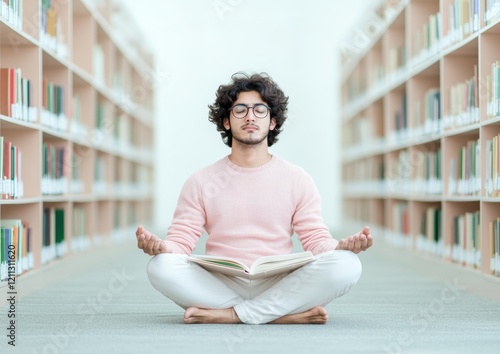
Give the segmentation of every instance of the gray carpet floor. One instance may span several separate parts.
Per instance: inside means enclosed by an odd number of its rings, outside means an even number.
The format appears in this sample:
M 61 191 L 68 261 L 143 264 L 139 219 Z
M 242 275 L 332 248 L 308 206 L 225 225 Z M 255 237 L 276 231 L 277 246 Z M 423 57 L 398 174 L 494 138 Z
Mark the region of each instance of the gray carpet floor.
M 156 292 L 147 280 L 145 269 L 149 257 L 137 250 L 133 239 L 129 242 L 84 253 L 59 261 L 18 279 L 15 309 L 15 347 L 8 345 L 9 338 L 3 335 L 0 343 L 1 353 L 107 353 L 239 353 L 307 353 L 500 353 L 500 281 L 480 275 L 473 271 L 458 269 L 443 262 L 404 252 L 377 240 L 375 247 L 360 256 L 363 264 L 363 274 L 359 282 L 351 292 L 327 306 L 330 320 L 326 325 L 186 325 L 182 323 L 183 310 Z M 5 331 L 8 321 L 7 287 L 0 288 L 0 322 Z

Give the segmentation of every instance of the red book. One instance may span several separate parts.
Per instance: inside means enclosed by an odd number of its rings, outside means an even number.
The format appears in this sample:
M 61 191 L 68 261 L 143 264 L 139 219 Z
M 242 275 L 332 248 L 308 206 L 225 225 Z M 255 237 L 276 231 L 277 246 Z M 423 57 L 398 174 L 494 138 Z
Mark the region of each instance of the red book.
M 16 69 L 14 68 L 9 68 L 9 82 L 10 106 L 9 104 L 10 115 L 12 118 L 12 105 L 16 103 L 17 102 L 16 98 L 17 94 L 16 95 L 17 90 Z
M 10 141 L 4 140 L 4 148 L 3 169 L 3 173 L 2 180 L 10 185 L 11 181 L 12 169 L 11 171 L 12 161 L 12 144 Z M 10 199 L 12 198 L 11 189 L 13 188 L 7 188 L 7 190 L 4 189 L 3 198 L 4 199 Z
M 0 71 L 0 114 L 6 116 L 11 116 L 11 97 L 10 99 L 11 92 L 9 83 L 10 81 L 10 68 L 1 68 Z

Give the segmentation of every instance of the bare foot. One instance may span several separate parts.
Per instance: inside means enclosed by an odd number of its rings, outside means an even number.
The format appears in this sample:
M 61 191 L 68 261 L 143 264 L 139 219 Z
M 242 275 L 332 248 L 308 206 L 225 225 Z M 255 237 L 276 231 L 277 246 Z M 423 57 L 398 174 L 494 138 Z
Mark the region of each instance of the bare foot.
M 201 323 L 206 323 L 233 324 L 242 323 L 233 308 L 223 309 L 207 309 L 195 307 L 190 307 L 185 311 L 184 318 L 184 323 L 188 324 Z
M 286 315 L 277 319 L 268 323 L 272 324 L 325 324 L 328 320 L 328 316 L 327 311 L 322 307 L 318 306 L 306 311 L 301 313 Z

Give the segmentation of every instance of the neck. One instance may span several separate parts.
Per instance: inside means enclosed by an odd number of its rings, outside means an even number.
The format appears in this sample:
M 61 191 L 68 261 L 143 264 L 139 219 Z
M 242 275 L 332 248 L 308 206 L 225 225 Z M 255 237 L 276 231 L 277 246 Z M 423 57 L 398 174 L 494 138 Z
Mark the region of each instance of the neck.
M 268 147 L 263 145 L 254 146 L 242 145 L 237 142 L 233 140 L 233 144 L 231 152 L 229 156 L 230 161 L 236 165 L 242 167 L 256 167 L 261 166 L 269 162 L 272 156 L 268 151 Z

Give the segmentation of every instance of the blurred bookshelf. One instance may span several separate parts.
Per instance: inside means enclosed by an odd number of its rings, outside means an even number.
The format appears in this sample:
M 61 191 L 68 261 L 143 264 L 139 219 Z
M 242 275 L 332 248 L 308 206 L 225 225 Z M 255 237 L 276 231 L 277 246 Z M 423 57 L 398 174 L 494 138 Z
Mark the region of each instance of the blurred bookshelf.
M 60 2 L 53 0 L 10 0 L 2 2 L 0 21 L 0 81 L 1 191 L 0 208 L 1 230 L 1 286 L 7 284 L 8 266 L 14 264 L 16 276 L 72 254 L 133 237 L 137 224 L 150 220 L 153 197 L 153 138 L 154 56 L 138 31 L 116 0 L 76 0 Z M 122 30 L 125 23 L 128 30 Z
M 342 142 L 343 220 L 347 220 L 349 228 L 370 225 L 374 235 L 380 235 L 396 246 L 472 269 L 480 274 L 500 277 L 500 157 L 499 153 L 500 115 L 500 0 L 449 0 L 433 1 L 411 0 L 381 1 L 372 18 L 356 28 L 355 35 L 359 40 L 343 47 L 342 106 Z

